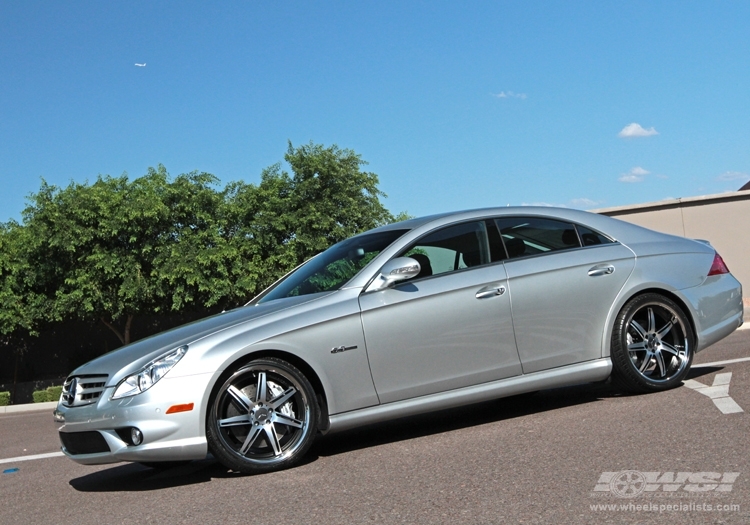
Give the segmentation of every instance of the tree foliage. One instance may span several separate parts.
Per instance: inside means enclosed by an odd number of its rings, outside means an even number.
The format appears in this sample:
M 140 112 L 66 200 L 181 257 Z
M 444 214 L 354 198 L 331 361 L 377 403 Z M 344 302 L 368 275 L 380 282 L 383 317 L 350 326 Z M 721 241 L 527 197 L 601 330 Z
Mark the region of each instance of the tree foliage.
M 131 342 L 130 327 L 135 316 L 151 316 L 197 308 L 223 308 L 242 304 L 286 272 L 332 244 L 356 233 L 395 220 L 382 204 L 377 175 L 360 170 L 365 163 L 354 151 L 310 143 L 296 148 L 290 143 L 284 158 L 292 173 L 287 173 L 279 163 L 262 171 L 259 185 L 233 181 L 220 189 L 218 179 L 211 174 L 195 172 L 171 178 L 161 165 L 139 178 L 99 176 L 93 184 L 72 182 L 63 188 L 42 182 L 39 192 L 31 196 L 21 224 L 11 222 L 0 226 L 0 336 L 21 331 L 32 334 L 41 321 L 64 321 L 75 317 L 103 322 L 125 343 Z

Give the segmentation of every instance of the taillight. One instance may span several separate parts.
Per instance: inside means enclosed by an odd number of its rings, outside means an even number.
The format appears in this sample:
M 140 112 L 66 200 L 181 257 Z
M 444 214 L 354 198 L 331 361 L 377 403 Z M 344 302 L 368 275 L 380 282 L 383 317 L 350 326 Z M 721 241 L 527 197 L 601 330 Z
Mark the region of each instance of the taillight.
M 727 266 L 720 255 L 716 253 L 711 267 L 708 273 L 708 276 L 715 275 L 730 273 L 730 272 Z

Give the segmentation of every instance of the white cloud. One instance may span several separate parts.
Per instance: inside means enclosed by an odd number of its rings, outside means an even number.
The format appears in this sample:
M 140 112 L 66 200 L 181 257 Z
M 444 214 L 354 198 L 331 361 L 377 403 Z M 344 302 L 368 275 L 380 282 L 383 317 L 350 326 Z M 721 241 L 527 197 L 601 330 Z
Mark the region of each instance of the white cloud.
M 650 172 L 646 170 L 641 167 L 634 167 L 628 172 L 621 175 L 618 179 L 621 182 L 629 183 L 633 183 L 642 182 L 644 179 Z
M 600 201 L 596 201 L 586 198 L 577 198 L 569 201 L 570 206 L 577 209 L 585 209 L 592 208 L 602 203 Z
M 746 173 L 742 172 L 732 171 L 727 171 L 718 176 L 716 180 L 723 181 L 750 180 L 750 175 Z
M 644 129 L 640 124 L 636 123 L 631 123 L 623 128 L 618 134 L 619 137 L 624 138 L 641 137 L 645 137 L 654 135 L 658 135 L 658 133 L 653 126 L 648 129 Z
M 512 98 L 527 99 L 527 95 L 524 93 L 516 93 L 512 91 L 500 91 L 502 92 L 492 94 L 494 97 L 503 99 L 508 98 Z
M 547 207 L 563 207 L 563 205 L 555 204 L 550 203 L 541 201 L 536 201 L 538 202 L 522 202 L 521 205 L 522 206 Z
M 577 198 L 569 200 L 567 204 L 555 203 L 551 203 L 543 201 L 529 202 L 522 202 L 520 206 L 552 207 L 563 208 L 585 209 L 589 209 L 601 204 L 601 201 L 596 201 L 586 198 Z
M 140 67 L 145 67 L 146 65 L 146 63 L 136 63 L 133 65 Z

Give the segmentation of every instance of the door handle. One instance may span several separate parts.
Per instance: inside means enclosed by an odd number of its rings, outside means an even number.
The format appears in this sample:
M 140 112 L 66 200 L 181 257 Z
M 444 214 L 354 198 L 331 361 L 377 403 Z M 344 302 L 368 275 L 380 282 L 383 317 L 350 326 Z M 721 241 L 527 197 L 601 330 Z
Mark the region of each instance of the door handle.
M 615 267 L 611 265 L 598 265 L 591 268 L 588 272 L 588 276 L 595 276 L 608 275 L 614 273 Z
M 492 297 L 505 294 L 506 289 L 504 286 L 491 286 L 480 289 L 476 292 L 475 297 L 479 299 Z

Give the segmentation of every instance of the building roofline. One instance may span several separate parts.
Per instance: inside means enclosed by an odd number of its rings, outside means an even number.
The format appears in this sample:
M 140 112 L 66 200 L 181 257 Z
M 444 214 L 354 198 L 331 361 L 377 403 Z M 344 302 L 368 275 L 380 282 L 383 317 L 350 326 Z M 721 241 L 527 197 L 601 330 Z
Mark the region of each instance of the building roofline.
M 704 205 L 722 202 L 730 202 L 735 201 L 750 200 L 750 190 L 745 191 L 735 191 L 717 194 L 694 197 L 671 199 L 653 202 L 631 205 L 588 210 L 595 213 L 613 216 L 646 211 L 655 211 Z

